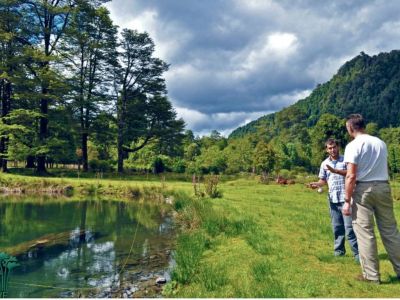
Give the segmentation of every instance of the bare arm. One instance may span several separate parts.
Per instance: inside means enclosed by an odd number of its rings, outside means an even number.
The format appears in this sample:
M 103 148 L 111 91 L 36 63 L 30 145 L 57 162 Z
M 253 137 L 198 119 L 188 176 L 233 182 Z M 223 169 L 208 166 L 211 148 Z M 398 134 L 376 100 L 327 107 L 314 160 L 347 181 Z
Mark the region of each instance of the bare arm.
M 313 189 L 315 189 L 321 187 L 327 183 L 327 181 L 322 179 L 318 179 L 320 180 L 317 182 L 312 182 L 307 185 L 309 187 Z
M 327 168 L 330 172 L 344 176 L 346 176 L 347 172 L 347 170 L 343 170 L 337 169 L 332 168 L 331 166 L 327 164 L 326 166 Z
M 345 194 L 344 199 L 345 197 L 345 203 L 343 207 L 343 214 L 345 215 L 349 215 L 351 214 L 350 209 L 350 205 L 351 197 L 352 197 L 356 182 L 357 165 L 352 163 L 348 163 L 347 166 L 347 172 L 345 180 Z

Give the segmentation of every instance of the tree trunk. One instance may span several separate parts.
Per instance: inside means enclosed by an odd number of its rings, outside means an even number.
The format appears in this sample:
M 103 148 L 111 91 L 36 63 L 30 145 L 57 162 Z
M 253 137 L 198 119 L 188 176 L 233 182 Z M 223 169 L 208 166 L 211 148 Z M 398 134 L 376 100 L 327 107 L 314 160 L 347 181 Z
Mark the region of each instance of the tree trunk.
M 33 156 L 27 156 L 26 161 L 26 168 L 33 168 L 37 167 L 35 165 L 35 157 Z
M 12 87 L 11 83 L 7 80 L 3 80 L 2 82 L 1 89 L 2 87 L 1 96 L 1 117 L 4 117 L 8 115 L 11 109 L 11 103 Z M 1 168 L 3 172 L 8 172 L 7 165 L 7 154 L 8 142 L 9 138 L 7 137 L 1 137 L 0 142 Z M 9 71 L 12 72 L 12 70 Z
M 83 171 L 86 172 L 89 170 L 88 163 L 88 148 L 87 144 L 88 140 L 88 134 L 86 133 L 82 133 L 82 157 Z
M 41 113 L 45 116 L 40 117 L 40 127 L 39 138 L 42 146 L 46 143 L 47 132 L 48 122 L 47 114 L 48 112 L 48 103 L 47 99 L 42 99 L 40 105 L 40 109 Z M 38 156 L 37 172 L 45 172 L 46 170 L 45 162 L 46 162 L 45 156 L 46 155 L 42 154 Z
M 117 123 L 118 128 L 117 147 L 118 156 L 117 161 L 117 169 L 118 173 L 123 173 L 123 165 L 124 155 L 123 146 L 124 142 L 123 138 L 124 128 L 124 107 L 123 103 L 124 103 L 125 92 L 123 92 L 121 97 L 118 101 L 117 106 Z
M 122 146 L 123 146 L 122 135 L 123 134 L 118 133 L 118 156 L 117 167 L 118 173 L 123 173 L 123 168 L 124 152 Z
M 46 144 L 47 133 L 48 131 L 48 100 L 46 99 L 41 99 L 40 104 L 40 111 L 42 115 L 40 118 L 40 125 L 39 138 L 41 146 Z M 40 154 L 37 158 L 37 173 L 46 173 L 46 157 L 44 154 Z M 47 88 L 43 88 L 42 91 L 43 95 L 47 95 L 49 93 L 48 92 Z

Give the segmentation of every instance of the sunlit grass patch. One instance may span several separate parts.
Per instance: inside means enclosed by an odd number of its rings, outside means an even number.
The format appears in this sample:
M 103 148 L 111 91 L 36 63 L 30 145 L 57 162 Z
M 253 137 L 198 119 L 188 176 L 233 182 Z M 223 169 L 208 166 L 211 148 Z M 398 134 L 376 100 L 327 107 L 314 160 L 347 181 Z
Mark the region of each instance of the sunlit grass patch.
M 195 233 L 187 234 L 183 234 L 179 236 L 177 242 L 179 246 L 176 250 L 174 254 L 174 258 L 176 262 L 176 267 L 172 273 L 172 279 L 178 282 L 183 284 L 188 283 L 192 280 L 194 275 L 196 274 L 199 263 L 206 244 L 206 237 L 200 231 Z
M 197 281 L 203 286 L 206 291 L 214 291 L 223 288 L 228 282 L 227 271 L 223 264 L 219 263 L 218 265 L 205 266 L 199 269 L 197 276 Z

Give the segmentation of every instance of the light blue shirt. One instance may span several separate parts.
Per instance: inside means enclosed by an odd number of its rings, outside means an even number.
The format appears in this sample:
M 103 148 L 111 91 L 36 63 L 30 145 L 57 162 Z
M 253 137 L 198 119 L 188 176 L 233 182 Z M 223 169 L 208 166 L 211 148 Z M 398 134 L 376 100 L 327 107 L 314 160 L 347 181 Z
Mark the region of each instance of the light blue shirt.
M 344 157 L 340 154 L 337 160 L 331 160 L 329 157 L 321 163 L 320 171 L 319 174 L 319 178 L 323 180 L 327 181 L 329 189 L 328 196 L 330 202 L 335 203 L 340 203 L 344 202 L 345 180 L 345 176 L 343 176 L 338 174 L 332 173 L 327 169 L 326 164 L 330 165 L 333 169 L 346 170 L 346 165 L 344 161 Z

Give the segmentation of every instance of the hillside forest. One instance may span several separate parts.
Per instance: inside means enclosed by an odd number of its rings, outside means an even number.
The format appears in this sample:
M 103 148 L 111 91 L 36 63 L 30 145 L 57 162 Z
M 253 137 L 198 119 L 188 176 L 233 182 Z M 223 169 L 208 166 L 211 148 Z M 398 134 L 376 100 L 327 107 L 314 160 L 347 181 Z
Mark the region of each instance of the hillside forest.
M 309 96 L 278 112 L 263 117 L 235 130 L 228 138 L 213 130 L 208 136 L 198 137 L 185 127 L 184 121 L 178 117 L 168 97 L 164 75 L 170 64 L 154 56 L 156 45 L 148 33 L 129 29 L 120 29 L 112 22 L 109 11 L 102 5 L 109 0 L 70 0 L 34 1 L 0 0 L 0 165 L 3 173 L 18 163 L 44 174 L 51 168 L 61 165 L 73 165 L 83 171 L 150 172 L 172 172 L 194 174 L 236 174 L 244 172 L 271 174 L 279 173 L 289 177 L 301 173 L 315 172 L 325 155 L 323 142 L 329 137 L 337 138 L 343 148 L 349 140 L 345 131 L 344 120 L 349 113 L 362 113 L 368 121 L 367 131 L 382 138 L 388 144 L 390 169 L 393 174 L 400 172 L 400 50 L 372 56 L 362 53 L 342 66 L 330 81 L 317 86 Z

